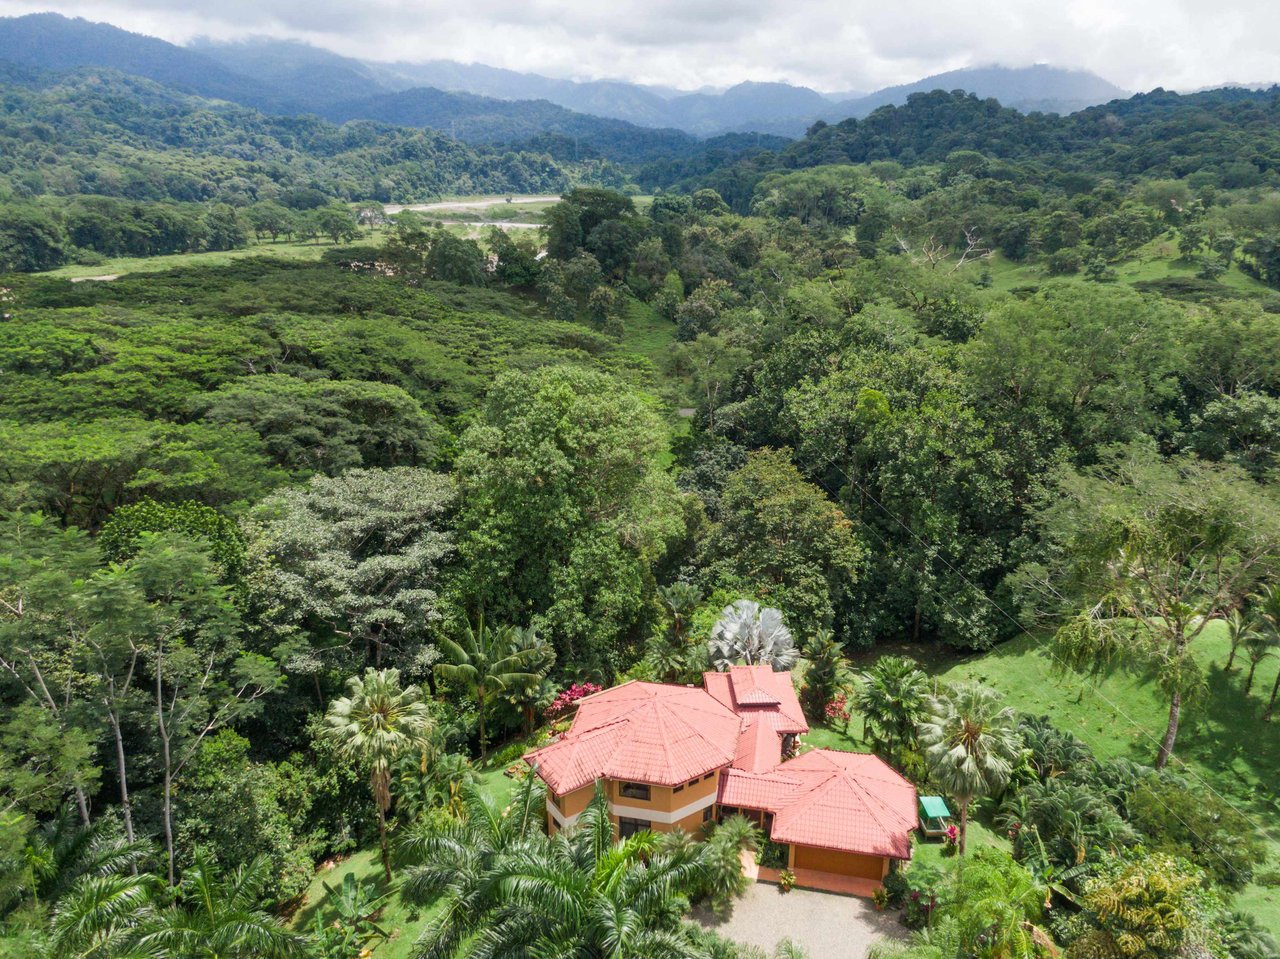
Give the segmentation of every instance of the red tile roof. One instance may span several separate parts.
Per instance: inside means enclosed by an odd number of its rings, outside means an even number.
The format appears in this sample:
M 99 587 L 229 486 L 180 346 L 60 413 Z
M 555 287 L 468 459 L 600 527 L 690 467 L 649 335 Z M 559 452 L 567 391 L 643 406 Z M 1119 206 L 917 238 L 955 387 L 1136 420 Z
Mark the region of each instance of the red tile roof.
M 820 749 L 802 755 L 763 775 L 733 768 L 722 777 L 718 798 L 720 804 L 768 811 L 774 815 L 771 837 L 776 842 L 820 847 L 847 852 L 903 859 L 910 858 L 910 832 L 918 825 L 915 787 L 875 755 Z
M 788 672 L 776 673 L 766 667 L 733 667 L 728 673 L 706 673 L 703 688 L 632 682 L 580 699 L 571 728 L 559 739 L 526 757 L 555 794 L 564 795 L 602 778 L 674 786 L 723 768 L 717 801 L 723 805 L 765 810 L 773 814 L 772 838 L 777 841 L 894 858 L 910 857 L 909 833 L 917 824 L 915 788 L 875 756 L 818 749 L 781 764 L 781 735 L 808 731 Z
M 526 756 L 556 795 L 563 795 L 602 777 L 669 786 L 680 784 L 730 764 L 735 758 L 742 722 L 738 715 L 699 688 L 639 682 L 630 682 L 581 699 L 572 726 L 561 739 Z
M 734 666 L 724 673 L 708 673 L 704 675 L 704 683 L 708 692 L 719 701 L 740 714 L 763 713 L 770 715 L 773 727 L 780 733 L 804 733 L 809 729 L 795 691 L 789 671 L 776 672 L 767 666 Z
M 766 717 L 752 717 L 745 724 L 739 737 L 733 767 L 759 773 L 766 772 L 776 767 L 782 760 L 782 738 Z

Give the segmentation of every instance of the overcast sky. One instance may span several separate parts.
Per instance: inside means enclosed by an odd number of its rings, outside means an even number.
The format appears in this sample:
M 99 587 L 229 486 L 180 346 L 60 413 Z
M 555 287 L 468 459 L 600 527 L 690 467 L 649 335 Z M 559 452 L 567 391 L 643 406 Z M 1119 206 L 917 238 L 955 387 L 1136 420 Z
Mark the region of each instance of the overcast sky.
M 41 0 L 0 0 L 0 16 L 54 10 L 181 42 L 201 35 L 228 40 L 257 34 L 302 40 L 348 55 L 381 60 L 455 59 L 578 79 L 609 77 L 690 88 L 705 85 L 727 86 L 745 79 L 787 81 L 827 90 L 869 90 L 960 67 L 998 63 L 1017 66 L 1040 62 L 1092 70 L 1127 89 L 1187 89 L 1228 81 L 1280 81 L 1280 4 L 1272 0 L 851 0 Z

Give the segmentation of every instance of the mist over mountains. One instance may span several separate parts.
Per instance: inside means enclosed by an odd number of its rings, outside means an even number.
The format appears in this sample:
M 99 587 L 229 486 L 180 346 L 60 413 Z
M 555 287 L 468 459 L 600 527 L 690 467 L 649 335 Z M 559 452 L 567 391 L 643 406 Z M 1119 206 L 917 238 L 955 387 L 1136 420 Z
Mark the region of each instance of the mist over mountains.
M 815 122 L 864 117 L 880 106 L 904 103 L 911 93 L 937 89 L 963 90 L 1022 111 L 1068 113 L 1129 95 L 1096 74 L 1044 65 L 1016 68 L 996 66 L 956 70 L 866 94 L 828 94 L 791 84 L 745 81 L 722 91 L 689 92 L 613 80 L 571 81 L 476 64 L 437 60 L 420 63 L 363 61 L 293 41 L 256 39 L 234 42 L 197 41 L 185 47 L 99 23 L 49 13 L 0 19 L 0 59 L 49 70 L 106 67 L 157 81 L 200 96 L 225 99 L 277 114 L 314 113 L 331 120 L 374 119 L 399 125 L 430 127 L 470 142 L 509 143 L 547 136 L 563 139 L 560 150 L 589 151 L 628 160 L 685 148 L 689 140 L 739 132 L 798 137 Z M 637 143 L 619 152 L 617 142 L 632 136 Z

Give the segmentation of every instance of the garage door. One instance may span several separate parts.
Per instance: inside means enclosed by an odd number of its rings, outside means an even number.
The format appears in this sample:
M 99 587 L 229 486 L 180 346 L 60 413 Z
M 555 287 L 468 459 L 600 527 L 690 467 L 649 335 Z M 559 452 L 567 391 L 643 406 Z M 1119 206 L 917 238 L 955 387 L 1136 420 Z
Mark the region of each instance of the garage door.
M 860 855 L 810 847 L 795 846 L 795 868 L 805 869 L 878 880 L 882 878 L 884 860 L 879 857 Z

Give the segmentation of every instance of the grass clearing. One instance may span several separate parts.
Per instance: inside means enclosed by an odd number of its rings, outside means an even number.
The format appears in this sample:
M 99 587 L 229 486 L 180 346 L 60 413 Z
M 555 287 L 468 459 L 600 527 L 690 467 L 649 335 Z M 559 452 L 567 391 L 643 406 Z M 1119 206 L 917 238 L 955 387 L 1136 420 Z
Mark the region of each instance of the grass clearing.
M 1199 662 L 1207 669 L 1208 695 L 1184 710 L 1172 766 L 1201 788 L 1215 791 L 1250 818 L 1268 840 L 1272 852 L 1266 870 L 1280 869 L 1280 802 L 1274 785 L 1280 777 L 1280 723 L 1263 723 L 1260 717 L 1280 665 L 1276 659 L 1263 660 L 1248 698 L 1243 697 L 1244 669 L 1223 673 L 1229 649 L 1225 628 L 1216 623 L 1197 641 Z M 1045 715 L 1086 742 L 1101 760 L 1120 756 L 1151 765 L 1167 720 L 1167 704 L 1151 682 L 1121 673 L 1098 679 L 1057 672 L 1043 642 L 1026 636 L 945 669 L 939 675 L 944 681 L 978 680 L 1001 691 L 1016 709 L 1034 715 Z M 1235 906 L 1254 915 L 1267 929 L 1280 930 L 1280 890 L 1254 883 L 1235 896 Z
M 1116 275 L 1115 282 L 1130 284 L 1175 279 L 1195 279 L 1198 269 L 1197 265 L 1181 258 L 1175 242 L 1162 236 L 1141 247 L 1134 256 L 1110 265 Z M 1055 282 L 1088 282 L 1082 272 L 1071 276 L 1055 277 L 1049 275 L 1040 263 L 1015 263 L 997 253 L 973 267 L 972 277 L 984 270 L 990 274 L 993 289 L 1004 292 L 1041 286 Z M 1273 292 L 1269 287 L 1241 271 L 1235 262 L 1217 282 L 1226 294 L 1268 295 Z
M 148 257 L 113 257 L 95 265 L 70 264 L 48 272 L 34 275 L 73 279 L 119 276 L 134 273 L 153 272 L 197 266 L 219 266 L 254 257 L 264 257 L 317 262 L 327 251 L 351 246 L 366 245 L 379 239 L 378 231 L 361 237 L 351 244 L 334 244 L 327 240 L 319 242 L 307 241 L 253 242 L 244 249 L 173 254 Z

